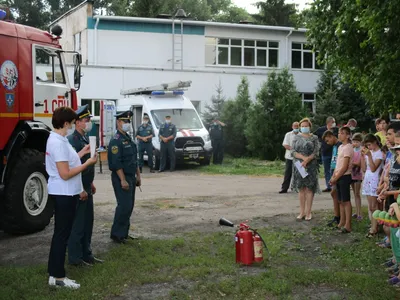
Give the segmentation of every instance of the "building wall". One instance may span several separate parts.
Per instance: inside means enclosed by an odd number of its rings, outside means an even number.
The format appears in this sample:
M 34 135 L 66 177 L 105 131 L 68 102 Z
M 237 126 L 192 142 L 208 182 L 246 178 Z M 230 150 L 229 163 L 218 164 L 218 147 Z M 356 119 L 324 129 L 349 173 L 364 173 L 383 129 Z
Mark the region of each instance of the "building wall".
M 88 63 L 87 49 L 91 47 L 88 44 L 87 15 L 92 15 L 92 7 L 90 3 L 85 3 L 70 14 L 67 13 L 64 17 L 60 19 L 54 23 L 61 26 L 63 30 L 62 37 L 60 42 L 64 50 L 77 51 L 82 54 L 82 61 L 84 65 Z M 72 64 L 72 55 L 66 55 L 66 59 L 68 64 Z M 74 40 L 77 39 L 77 42 Z
M 74 35 L 81 32 L 81 51 L 84 63 L 82 85 L 79 95 L 82 100 L 110 100 L 120 98 L 120 90 L 157 84 L 179 80 L 192 80 L 192 86 L 187 92 L 188 97 L 197 104 L 200 100 L 199 110 L 202 111 L 215 93 L 216 86 L 220 81 L 227 99 L 236 97 L 237 87 L 243 75 L 249 78 L 251 98 L 254 100 L 263 82 L 267 80 L 268 73 L 276 67 L 280 69 L 288 66 L 294 77 L 297 89 L 302 94 L 305 104 L 315 111 L 314 93 L 320 74 L 315 61 L 315 54 L 305 46 L 306 38 L 303 32 L 284 30 L 259 29 L 215 26 L 211 24 L 197 25 L 184 25 L 183 30 L 183 65 L 176 61 L 180 57 L 173 54 L 173 44 L 172 24 L 161 24 L 151 20 L 144 22 L 136 22 L 100 20 L 96 27 L 96 20 L 92 16 L 91 5 L 85 4 L 74 12 L 67 15 L 57 22 L 65 29 L 61 43 L 64 49 L 74 49 Z M 180 26 L 176 24 L 175 47 L 180 48 Z M 239 39 L 241 44 L 241 58 L 238 58 L 237 43 Z M 265 53 L 264 61 L 257 61 Z M 272 56 L 276 64 L 269 61 Z M 69 73 L 72 80 L 72 67 Z M 172 69 L 175 58 L 175 70 Z M 239 59 L 241 65 L 235 65 Z

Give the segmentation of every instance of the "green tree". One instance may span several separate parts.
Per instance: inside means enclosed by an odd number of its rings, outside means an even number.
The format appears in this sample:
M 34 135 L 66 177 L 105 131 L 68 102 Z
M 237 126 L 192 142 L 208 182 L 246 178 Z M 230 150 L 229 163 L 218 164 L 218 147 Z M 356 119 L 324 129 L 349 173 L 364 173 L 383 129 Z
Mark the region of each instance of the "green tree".
M 255 2 L 255 6 L 261 11 L 252 17 L 260 24 L 276 26 L 296 26 L 296 19 L 297 11 L 296 4 L 289 4 L 285 3 L 285 0 L 265 0 L 263 1 Z
M 34 0 L 30 1 L 20 0 L 0 0 L 0 6 L 10 8 L 13 18 L 17 23 L 30 26 L 44 29 L 49 22 L 51 14 L 46 10 L 47 1 L 43 0 Z
M 220 120 L 222 115 L 223 109 L 226 99 L 226 98 L 223 94 L 223 90 L 221 82 L 219 82 L 219 83 L 216 87 L 216 95 L 213 95 L 211 99 L 211 104 L 206 104 L 205 108 L 206 111 L 202 114 L 203 120 L 206 125 L 206 126 L 211 123 L 214 119 L 216 119 Z
M 245 131 L 248 110 L 251 104 L 251 100 L 249 92 L 249 83 L 247 77 L 243 76 L 237 90 L 237 94 L 236 98 L 225 102 L 222 115 L 222 119 L 226 126 L 224 130 L 225 144 L 225 152 L 237 157 L 246 156 L 248 152 L 246 147 L 247 143 Z
M 398 37 L 400 33 L 400 7 L 396 1 L 365 1 L 343 0 L 315 0 L 311 5 L 311 12 L 308 19 L 308 36 L 310 41 L 319 52 L 320 60 L 330 63 L 339 71 L 344 81 L 354 85 L 357 90 L 362 93 L 374 112 L 381 113 L 400 108 L 400 86 L 398 82 L 400 63 L 399 57 L 400 41 Z
M 325 124 L 325 121 L 328 116 L 334 116 L 338 124 L 345 124 L 349 118 L 353 118 L 357 120 L 359 129 L 369 129 L 371 122 L 370 110 L 368 105 L 360 93 L 356 91 L 348 84 L 343 82 L 338 73 L 328 67 L 323 72 L 318 82 L 317 91 L 316 115 L 314 117 L 314 125 L 319 127 Z
M 314 129 L 319 127 L 325 125 L 327 116 L 333 116 L 338 124 L 346 121 L 347 116 L 341 116 L 341 109 L 340 107 L 341 103 L 338 97 L 339 82 L 337 74 L 330 68 L 326 68 L 319 78 L 317 87 L 316 92 L 316 112 L 313 118 L 313 125 Z
M 238 7 L 234 5 L 230 5 L 225 11 L 221 12 L 217 15 L 214 15 L 213 20 L 213 21 L 231 23 L 238 23 L 241 21 L 247 21 L 254 22 L 254 18 L 244 9 Z
M 279 72 L 273 71 L 269 73 L 267 81 L 263 84 L 256 97 L 256 102 L 252 105 L 248 116 L 248 120 L 245 133 L 248 141 L 248 148 L 253 156 L 268 160 L 274 160 L 278 158 L 283 158 L 284 150 L 281 146 L 284 136 L 291 128 L 292 123 L 299 120 L 305 116 L 305 112 L 302 106 L 301 99 L 295 85 L 293 76 L 286 68 Z

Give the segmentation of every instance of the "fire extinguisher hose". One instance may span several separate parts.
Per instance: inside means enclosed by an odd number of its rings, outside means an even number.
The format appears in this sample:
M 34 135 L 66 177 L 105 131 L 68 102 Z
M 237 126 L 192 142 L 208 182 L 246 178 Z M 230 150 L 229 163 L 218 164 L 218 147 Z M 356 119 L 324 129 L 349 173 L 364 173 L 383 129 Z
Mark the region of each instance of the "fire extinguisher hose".
M 264 246 L 267 251 L 268 257 L 269 260 L 270 258 L 270 253 L 266 243 L 262 237 L 257 231 L 258 230 L 250 229 L 253 230 L 256 235 L 257 233 L 260 238 Z

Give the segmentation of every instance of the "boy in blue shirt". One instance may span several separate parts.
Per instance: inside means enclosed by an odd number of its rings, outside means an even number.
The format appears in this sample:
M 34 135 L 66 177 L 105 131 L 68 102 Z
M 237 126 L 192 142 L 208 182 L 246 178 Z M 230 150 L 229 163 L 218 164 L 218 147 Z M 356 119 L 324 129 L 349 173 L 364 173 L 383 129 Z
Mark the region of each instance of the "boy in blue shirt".
M 322 140 L 327 144 L 331 146 L 332 146 L 332 158 L 330 168 L 331 172 L 331 176 L 332 175 L 336 167 L 337 157 L 338 153 L 338 149 L 341 144 L 341 143 L 332 131 L 328 130 L 323 134 Z M 337 195 L 336 187 L 332 185 L 331 196 L 333 200 L 334 212 L 334 217 L 328 224 L 328 226 L 332 226 L 339 224 L 340 220 L 340 208 L 338 200 Z

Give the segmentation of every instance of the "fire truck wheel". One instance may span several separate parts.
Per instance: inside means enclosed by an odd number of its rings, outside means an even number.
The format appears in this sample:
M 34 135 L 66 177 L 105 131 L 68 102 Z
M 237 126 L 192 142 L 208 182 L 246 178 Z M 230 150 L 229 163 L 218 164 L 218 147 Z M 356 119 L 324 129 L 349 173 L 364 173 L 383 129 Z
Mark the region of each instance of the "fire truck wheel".
M 18 234 L 30 233 L 39 231 L 43 229 L 48 225 L 53 214 L 53 204 L 48 199 L 47 180 L 48 176 L 45 167 L 45 158 L 44 153 L 31 149 L 23 149 L 19 154 L 16 162 L 13 166 L 6 187 L 4 203 L 4 211 L 1 219 L 4 231 L 11 233 Z

